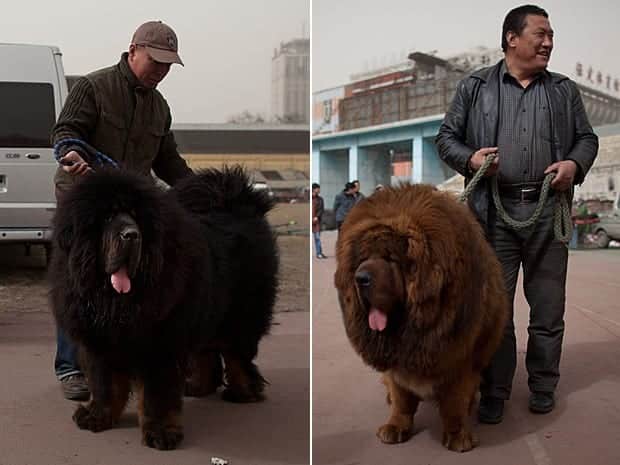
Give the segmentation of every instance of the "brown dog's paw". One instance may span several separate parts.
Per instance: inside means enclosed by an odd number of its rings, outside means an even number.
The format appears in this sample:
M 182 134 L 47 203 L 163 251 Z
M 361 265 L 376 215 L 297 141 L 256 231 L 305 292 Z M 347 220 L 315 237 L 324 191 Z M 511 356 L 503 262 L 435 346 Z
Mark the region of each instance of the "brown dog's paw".
M 463 429 L 455 433 L 444 432 L 443 439 L 443 445 L 450 450 L 458 452 L 466 452 L 471 450 L 479 444 L 478 439 L 468 430 Z
M 142 431 L 142 443 L 146 446 L 160 450 L 170 450 L 175 449 L 184 438 L 183 429 L 179 426 L 171 426 L 167 427 L 161 424 L 151 422 L 143 426 Z
M 391 424 L 384 424 L 378 429 L 376 434 L 379 439 L 384 443 L 391 444 L 401 443 L 406 441 L 411 438 L 412 434 L 412 429 L 403 429 Z
M 114 423 L 107 409 L 96 408 L 90 404 L 88 405 L 80 405 L 76 410 L 73 416 L 73 420 L 80 429 L 86 429 L 95 432 L 100 432 L 108 429 L 112 427 Z

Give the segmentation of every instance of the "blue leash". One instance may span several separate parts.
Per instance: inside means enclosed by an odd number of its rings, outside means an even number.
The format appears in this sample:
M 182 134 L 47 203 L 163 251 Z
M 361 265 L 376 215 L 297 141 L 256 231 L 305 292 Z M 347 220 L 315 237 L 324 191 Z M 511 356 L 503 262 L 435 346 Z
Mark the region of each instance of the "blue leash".
M 53 147 L 55 159 L 58 163 L 63 164 L 60 160 L 61 159 L 60 152 L 60 148 L 67 145 L 78 145 L 86 152 L 93 157 L 100 167 L 106 164 L 110 164 L 116 168 L 120 168 L 117 162 L 104 154 L 98 151 L 93 147 L 87 143 L 79 139 L 71 138 L 67 138 L 59 141 Z

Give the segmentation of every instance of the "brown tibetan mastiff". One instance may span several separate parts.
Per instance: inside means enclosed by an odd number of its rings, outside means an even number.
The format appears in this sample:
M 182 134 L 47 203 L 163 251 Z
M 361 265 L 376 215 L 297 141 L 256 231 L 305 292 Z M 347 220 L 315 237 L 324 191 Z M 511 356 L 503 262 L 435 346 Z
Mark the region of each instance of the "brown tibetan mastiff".
M 366 363 L 382 373 L 392 413 L 386 423 L 378 429 L 377 436 L 385 443 L 405 442 L 413 434 L 413 417 L 421 400 L 436 400 L 443 423 L 443 444 L 453 451 L 468 451 L 478 443 L 472 436 L 468 421 L 481 378 L 481 372 L 489 362 L 501 340 L 508 311 L 508 302 L 500 265 L 481 228 L 465 205 L 428 185 L 403 185 L 397 188 L 384 189 L 359 203 L 352 209 L 341 229 L 337 244 L 337 268 L 335 280 L 346 331 L 352 345 Z
M 213 392 L 225 382 L 224 399 L 235 402 L 251 402 L 262 400 L 265 382 L 254 362 L 260 340 L 270 327 L 277 286 L 278 256 L 274 234 L 265 217 L 274 204 L 265 193 L 253 190 L 244 172 L 238 167 L 220 171 L 210 170 L 184 180 L 165 193 L 149 179 L 125 172 L 99 171 L 88 176 L 69 191 L 58 207 L 54 222 L 54 246 L 50 268 L 52 304 L 56 322 L 78 345 L 91 392 L 90 403 L 79 406 L 72 418 L 80 428 L 96 432 L 111 428 L 121 416 L 132 387 L 138 397 L 138 415 L 144 444 L 159 449 L 174 449 L 183 437 L 181 414 L 183 395 L 202 396 Z

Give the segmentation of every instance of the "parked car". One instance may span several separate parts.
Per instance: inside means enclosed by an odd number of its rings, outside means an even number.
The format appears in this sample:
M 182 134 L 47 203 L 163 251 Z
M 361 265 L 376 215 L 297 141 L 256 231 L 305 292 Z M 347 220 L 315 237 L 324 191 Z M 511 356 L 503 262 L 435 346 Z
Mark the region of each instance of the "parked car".
M 0 152 L 0 243 L 8 242 L 25 244 L 40 243 L 49 246 L 51 235 L 51 221 L 56 207 L 53 178 L 57 166 L 50 141 L 50 134 L 67 95 L 67 86 L 60 51 L 57 47 L 36 45 L 0 44 Z
M 272 189 L 271 189 L 269 185 L 263 182 L 254 182 L 252 185 L 253 189 L 257 191 L 263 191 L 267 192 L 267 195 L 272 198 L 274 197 L 274 193 Z
M 612 211 L 606 214 L 599 215 L 599 222 L 594 225 L 594 233 L 599 247 L 607 248 L 611 240 L 620 241 L 620 191 L 615 199 Z

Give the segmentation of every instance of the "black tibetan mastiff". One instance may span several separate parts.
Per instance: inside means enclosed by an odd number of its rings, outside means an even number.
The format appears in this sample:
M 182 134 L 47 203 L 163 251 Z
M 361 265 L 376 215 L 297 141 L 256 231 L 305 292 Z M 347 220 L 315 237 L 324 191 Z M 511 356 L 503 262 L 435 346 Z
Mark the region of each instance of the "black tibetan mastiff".
M 253 191 L 242 168 L 234 167 L 201 172 L 165 192 L 145 178 L 124 172 L 101 171 L 88 176 L 69 191 L 58 207 L 54 222 L 54 246 L 50 268 L 52 304 L 57 323 L 78 345 L 91 392 L 91 402 L 78 408 L 72 418 L 80 428 L 98 432 L 112 427 L 120 417 L 132 389 L 137 394 L 139 419 L 144 444 L 159 449 L 174 449 L 183 437 L 181 414 L 183 395 L 204 396 L 224 385 L 223 398 L 237 403 L 262 400 L 265 382 L 254 362 L 260 339 L 269 331 L 277 285 L 278 258 L 275 236 L 265 217 L 274 204 L 265 193 Z

